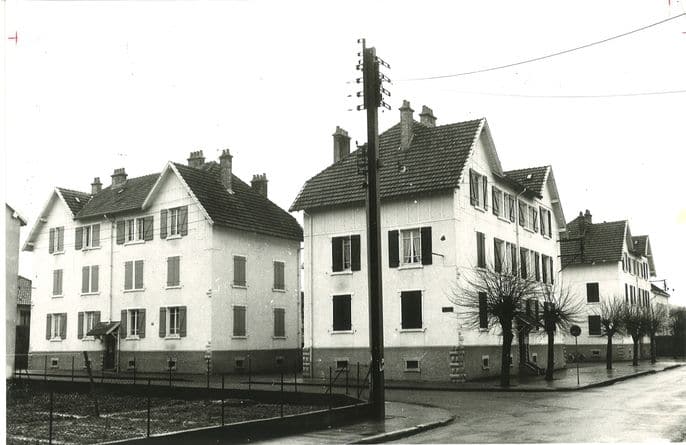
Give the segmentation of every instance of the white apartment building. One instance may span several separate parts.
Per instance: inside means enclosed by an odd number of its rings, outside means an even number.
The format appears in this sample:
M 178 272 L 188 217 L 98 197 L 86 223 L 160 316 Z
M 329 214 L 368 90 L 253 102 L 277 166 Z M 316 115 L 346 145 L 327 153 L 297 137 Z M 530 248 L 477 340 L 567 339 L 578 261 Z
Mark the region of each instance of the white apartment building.
M 30 346 L 30 368 L 42 370 L 47 356 L 49 368 L 70 369 L 74 354 L 77 367 L 85 366 L 81 351 L 88 351 L 95 369 L 117 370 L 166 371 L 170 365 L 178 372 L 203 372 L 206 368 L 206 357 L 210 357 L 213 372 L 239 372 L 251 366 L 256 372 L 294 365 L 299 355 L 299 249 L 303 231 L 294 218 L 267 199 L 267 175 L 254 175 L 251 187 L 232 174 L 232 155 L 225 149 L 218 162 L 206 162 L 201 151 L 191 153 L 187 165 L 168 162 L 159 173 L 128 179 L 124 169 L 115 169 L 110 187 L 104 188 L 96 177 L 90 194 L 58 188 L 52 193 L 23 248 L 33 253 L 35 271 Z
M 418 122 L 413 119 L 413 112 L 407 100 L 400 109 L 400 122 L 380 135 L 379 156 L 381 166 L 379 170 L 385 359 L 385 374 L 388 379 L 458 381 L 499 375 L 501 335 L 494 331 L 466 328 L 458 306 L 451 301 L 451 292 L 461 274 L 502 262 L 516 272 L 551 284 L 559 271 L 557 238 L 566 226 L 551 167 L 547 166 L 503 172 L 486 119 L 437 126 L 432 110 L 424 106 Z M 358 173 L 358 152 L 350 153 L 350 137 L 338 127 L 334 135 L 334 163 L 306 182 L 290 209 L 304 211 L 304 373 L 319 377 L 328 375 L 328 370 L 370 362 L 367 278 L 367 252 L 364 177 Z M 515 373 L 521 360 L 546 366 L 544 336 L 528 331 L 514 340 L 523 344 L 521 349 L 513 344 L 512 366 Z M 555 367 L 564 366 L 561 343 L 556 349 Z

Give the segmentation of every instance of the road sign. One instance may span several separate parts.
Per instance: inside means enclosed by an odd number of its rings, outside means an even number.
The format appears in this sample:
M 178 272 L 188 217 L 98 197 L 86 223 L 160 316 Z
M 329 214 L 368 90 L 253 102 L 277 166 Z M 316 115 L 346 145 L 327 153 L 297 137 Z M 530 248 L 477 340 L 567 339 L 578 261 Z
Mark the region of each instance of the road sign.
M 577 337 L 581 334 L 581 328 L 577 325 L 572 325 L 570 329 L 570 333 L 572 336 Z

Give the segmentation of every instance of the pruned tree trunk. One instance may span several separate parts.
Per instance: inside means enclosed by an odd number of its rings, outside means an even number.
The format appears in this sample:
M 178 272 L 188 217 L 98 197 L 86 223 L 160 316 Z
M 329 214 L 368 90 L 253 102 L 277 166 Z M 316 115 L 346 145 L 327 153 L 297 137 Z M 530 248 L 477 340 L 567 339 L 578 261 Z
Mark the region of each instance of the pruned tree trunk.
M 607 338 L 606 362 L 606 367 L 607 371 L 612 369 L 613 359 L 613 352 L 612 335 L 608 335 Z
M 632 365 L 634 366 L 638 366 L 639 356 L 639 339 L 634 337 L 633 342 L 633 358 Z
M 655 364 L 656 362 L 656 346 L 655 335 L 651 333 L 650 338 L 650 358 L 651 364 Z
M 547 353 L 547 362 L 545 378 L 546 381 L 553 381 L 554 363 L 554 331 L 547 331 L 548 338 Z
M 510 356 L 511 352 L 512 342 L 514 336 L 512 332 L 512 323 L 510 322 L 508 327 L 506 323 L 503 326 L 503 345 L 502 350 L 501 365 L 500 386 L 505 387 L 510 387 Z

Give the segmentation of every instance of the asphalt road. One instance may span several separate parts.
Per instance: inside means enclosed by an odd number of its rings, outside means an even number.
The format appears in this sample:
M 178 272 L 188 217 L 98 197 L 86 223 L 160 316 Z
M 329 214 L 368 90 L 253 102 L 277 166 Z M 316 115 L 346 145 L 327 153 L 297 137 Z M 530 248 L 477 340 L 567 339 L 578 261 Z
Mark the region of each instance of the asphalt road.
M 623 442 L 686 441 L 686 367 L 632 379 L 606 387 L 572 392 L 554 392 L 546 393 L 410 391 L 388 390 L 386 400 L 429 404 L 444 408 L 456 415 L 456 420 L 451 424 L 402 439 L 397 443 L 508 443 L 541 442 Z

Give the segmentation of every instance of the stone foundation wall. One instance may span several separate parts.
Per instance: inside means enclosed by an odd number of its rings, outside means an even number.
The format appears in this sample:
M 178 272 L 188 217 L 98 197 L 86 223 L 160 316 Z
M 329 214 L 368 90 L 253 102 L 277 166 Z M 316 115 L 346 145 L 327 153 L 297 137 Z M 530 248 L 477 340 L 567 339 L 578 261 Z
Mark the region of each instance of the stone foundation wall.
M 579 354 L 583 354 L 585 362 L 604 362 L 606 359 L 607 343 L 599 343 L 597 344 L 590 344 L 578 345 L 578 350 Z M 612 344 L 613 354 L 613 361 L 628 361 L 633 360 L 633 343 L 626 344 Z M 640 360 L 649 359 L 650 355 L 650 346 L 648 342 L 639 345 Z M 577 350 L 575 345 L 569 343 L 566 347 L 566 357 L 571 363 L 570 356 Z
M 73 357 L 74 370 L 80 372 L 85 369 L 85 359 L 82 352 L 45 352 L 38 351 L 29 353 L 28 362 L 28 369 L 32 371 L 41 372 L 45 370 L 45 359 L 47 356 L 47 368 L 48 372 L 58 372 L 60 373 L 71 372 L 72 366 L 72 359 Z M 91 369 L 94 371 L 101 371 L 102 367 L 103 353 L 100 351 L 88 351 L 88 357 L 91 362 Z M 52 359 L 57 359 L 57 366 L 53 366 Z
M 249 369 L 254 373 L 278 373 L 282 370 L 287 375 L 292 375 L 295 371 L 300 372 L 302 369 L 302 353 L 300 349 L 281 349 L 277 350 L 254 350 L 232 351 L 213 351 L 212 356 L 213 370 L 217 373 L 242 374 L 247 374 Z

